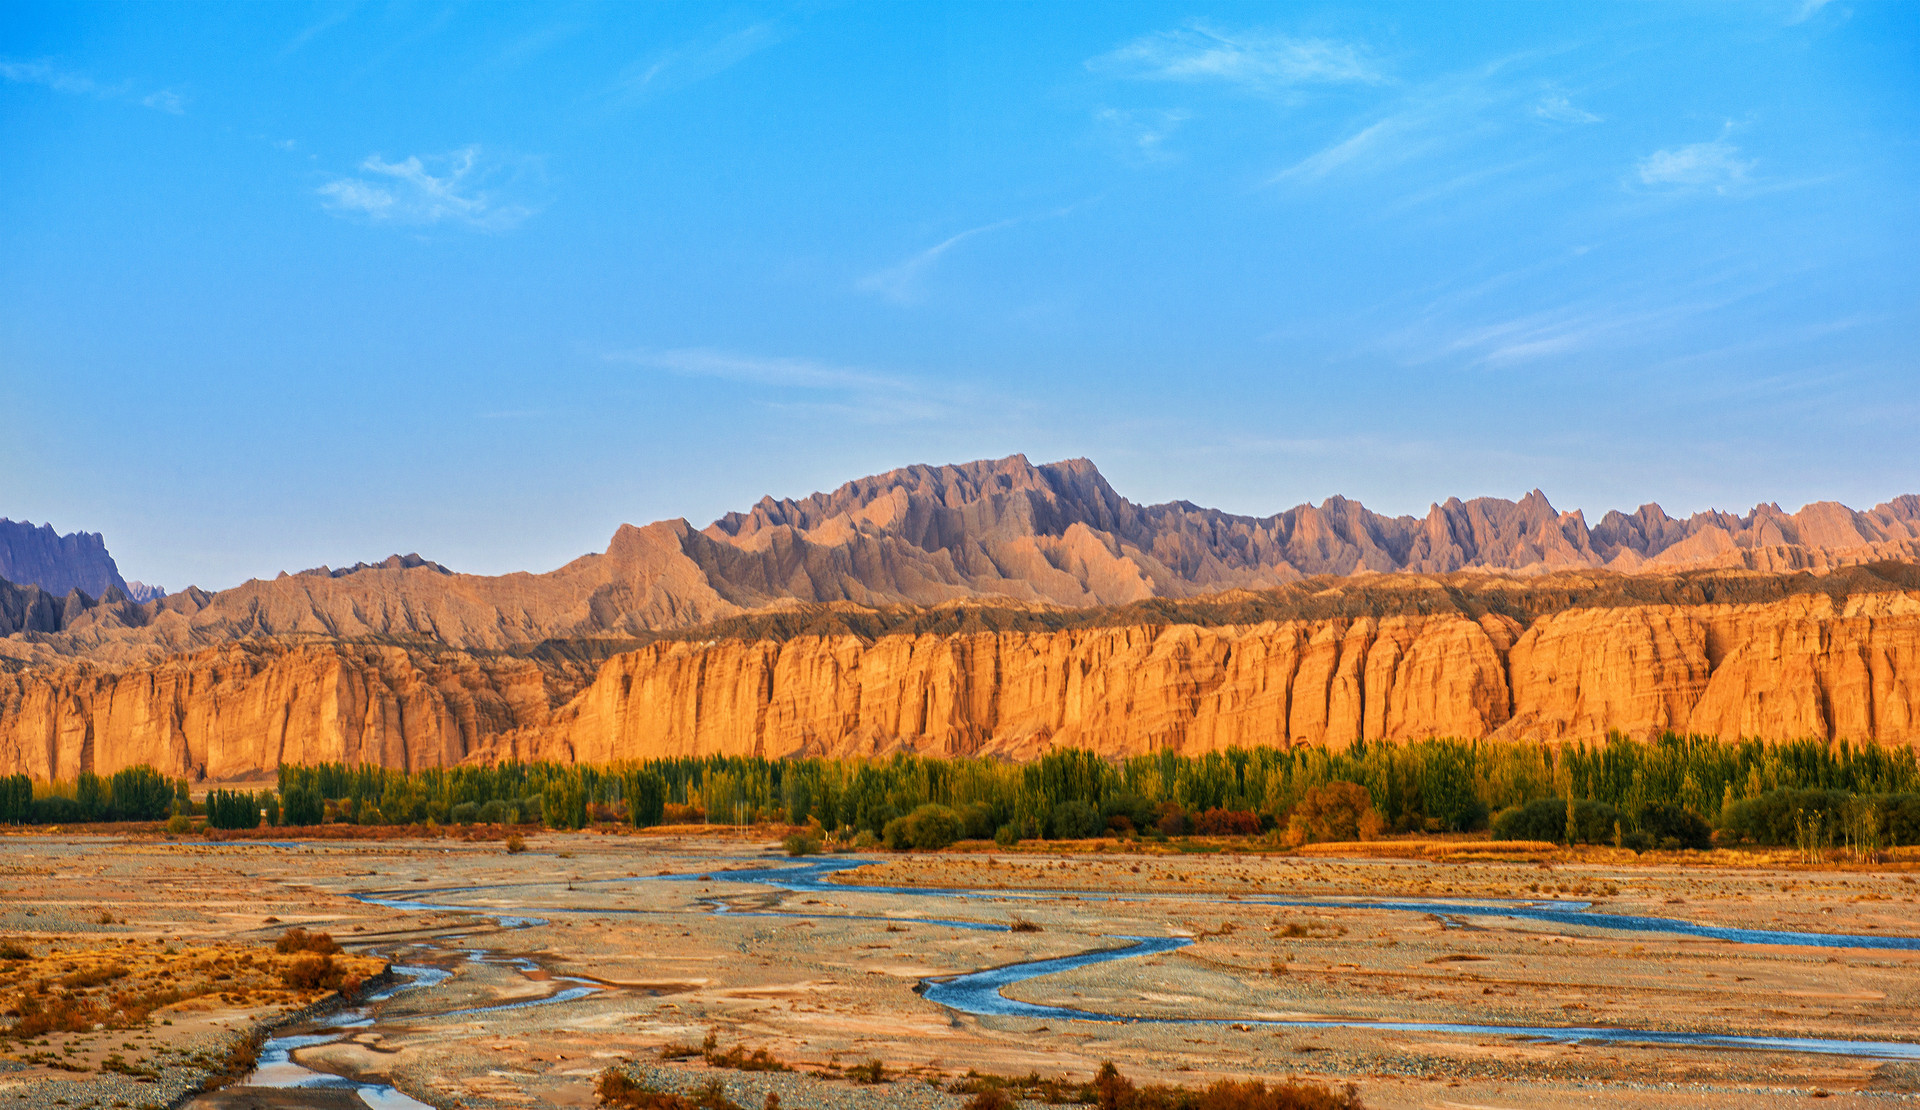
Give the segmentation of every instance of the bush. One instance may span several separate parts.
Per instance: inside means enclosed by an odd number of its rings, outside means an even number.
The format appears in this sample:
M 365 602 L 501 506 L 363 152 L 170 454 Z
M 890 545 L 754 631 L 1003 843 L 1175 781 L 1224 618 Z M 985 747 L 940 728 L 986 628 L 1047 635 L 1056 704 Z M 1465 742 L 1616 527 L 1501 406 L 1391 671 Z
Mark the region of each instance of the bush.
M 1018 844 L 1022 839 L 1019 831 L 1012 822 L 1002 825 L 996 830 L 993 837 L 995 844 L 1001 847 L 1011 847 Z
M 527 850 L 527 846 L 523 838 L 518 833 L 508 835 L 505 841 L 505 849 L 508 854 L 518 854 L 523 853 Z
M 822 848 L 822 841 L 815 837 L 802 833 L 796 833 L 788 836 L 782 841 L 783 847 L 789 856 L 797 857 L 821 853 Z
M 1676 848 L 1703 849 L 1711 847 L 1711 831 L 1705 821 L 1696 815 L 1678 806 L 1659 802 L 1651 802 L 1642 806 L 1636 815 L 1639 828 L 1652 842 L 1655 847 L 1666 849 Z
M 1176 803 L 1166 802 L 1157 807 L 1154 814 L 1153 827 L 1162 835 L 1168 837 L 1186 836 L 1188 828 L 1188 819 L 1183 807 Z
M 299 957 L 281 971 L 281 978 L 288 988 L 298 990 L 339 989 L 344 975 L 330 955 L 306 954 Z
M 1288 838 L 1295 843 L 1323 841 L 1349 841 L 1361 839 L 1364 831 L 1369 837 L 1378 833 L 1382 824 L 1365 787 L 1349 782 L 1331 782 L 1308 790 L 1288 814 Z
M 183 814 L 175 814 L 168 819 L 164 827 L 166 832 L 173 835 L 182 835 L 190 833 L 193 827 L 192 819 Z
M 1258 814 L 1252 811 L 1231 811 L 1216 806 L 1195 816 L 1192 827 L 1197 836 L 1246 836 L 1257 835 L 1261 830 L 1261 822 Z
M 481 803 L 469 801 L 453 805 L 449 811 L 449 819 L 451 823 L 466 825 L 474 824 L 480 821 Z
M 1106 821 L 1098 809 L 1088 801 L 1073 799 L 1056 804 L 1049 815 L 1049 834 L 1052 839 L 1084 839 L 1098 836 L 1106 831 Z
M 1492 838 L 1496 840 L 1531 840 L 1567 844 L 1569 818 L 1567 802 L 1559 798 L 1545 798 L 1502 811 L 1493 823 Z M 1612 844 L 1617 828 L 1624 825 L 1623 816 L 1609 804 L 1583 798 L 1573 804 L 1572 823 L 1575 843 L 1594 844 Z
M 283 934 L 275 943 L 275 951 L 282 954 L 305 952 L 329 955 L 340 953 L 343 949 L 327 932 L 310 932 L 300 927 L 294 927 Z
M 882 835 L 887 847 L 893 850 L 937 850 L 955 843 L 964 834 L 964 826 L 959 815 L 947 807 L 930 803 L 916 808 L 911 814 L 888 821 L 884 827 Z

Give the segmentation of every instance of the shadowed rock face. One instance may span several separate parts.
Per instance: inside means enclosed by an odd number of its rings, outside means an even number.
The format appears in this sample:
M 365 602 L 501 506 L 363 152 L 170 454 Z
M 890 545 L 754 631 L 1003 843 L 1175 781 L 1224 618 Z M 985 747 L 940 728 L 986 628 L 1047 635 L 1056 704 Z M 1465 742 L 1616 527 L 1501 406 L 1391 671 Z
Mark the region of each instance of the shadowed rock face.
M 1786 739 L 1813 735 L 1915 743 L 1920 498 L 1907 496 L 1863 513 L 1832 504 L 1672 519 L 1654 505 L 1588 525 L 1535 492 L 1520 500 L 1450 500 L 1420 517 L 1385 517 L 1339 497 L 1258 519 L 1177 503 L 1141 507 L 1118 495 L 1086 460 L 1035 466 L 1018 457 L 958 466 L 905 468 L 800 500 L 767 500 L 698 531 L 680 520 L 620 528 L 606 550 L 544 574 L 462 575 L 412 555 L 146 600 L 0 584 L 0 767 L 61 776 L 144 763 L 219 779 L 319 759 L 421 766 L 507 756 L 594 760 L 676 754 L 916 750 L 1025 756 L 1068 743 L 1107 752 L 1437 736 L 1567 739 L 1674 729 Z
M 116 588 L 125 596 L 128 587 L 98 533 L 57 534 L 50 525 L 39 525 L 0 518 L 0 579 L 18 586 L 36 586 L 54 596 L 63 596 L 76 589 L 95 599 Z

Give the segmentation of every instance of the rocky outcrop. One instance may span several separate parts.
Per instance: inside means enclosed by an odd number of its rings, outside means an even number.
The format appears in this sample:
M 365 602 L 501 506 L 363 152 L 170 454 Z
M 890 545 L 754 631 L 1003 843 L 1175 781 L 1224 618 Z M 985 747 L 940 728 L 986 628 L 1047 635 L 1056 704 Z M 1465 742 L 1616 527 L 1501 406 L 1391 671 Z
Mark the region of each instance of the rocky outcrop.
M 173 774 L 232 780 L 268 772 L 281 762 L 363 761 L 407 768 L 509 758 L 599 762 L 668 756 L 845 754 L 902 751 L 1026 758 L 1066 745 L 1118 756 L 1168 749 L 1191 753 L 1241 746 L 1403 741 L 1440 736 L 1559 742 L 1672 731 L 1783 740 L 1809 737 L 1920 744 L 1920 591 L 1797 593 L 1754 603 L 1564 605 L 1523 621 L 1525 606 L 1410 583 L 1400 599 L 1378 587 L 1361 595 L 1377 613 L 1225 623 L 1143 620 L 1134 608 L 1106 611 L 1112 622 L 1047 628 L 1064 610 L 1016 610 L 1013 628 L 662 639 L 621 651 L 614 644 L 557 646 L 531 657 L 339 640 L 257 641 L 173 657 L 159 665 L 113 669 L 85 663 L 0 674 L 0 773 L 67 776 L 148 762 Z M 1564 598 L 1565 586 L 1544 585 L 1525 592 Z M 1270 599 L 1248 597 L 1228 614 Z
M 60 535 L 50 526 L 0 518 L 0 578 L 17 586 L 36 586 L 57 597 L 78 589 L 91 598 L 99 598 L 115 588 L 124 596 L 128 589 L 100 534 L 83 532 Z

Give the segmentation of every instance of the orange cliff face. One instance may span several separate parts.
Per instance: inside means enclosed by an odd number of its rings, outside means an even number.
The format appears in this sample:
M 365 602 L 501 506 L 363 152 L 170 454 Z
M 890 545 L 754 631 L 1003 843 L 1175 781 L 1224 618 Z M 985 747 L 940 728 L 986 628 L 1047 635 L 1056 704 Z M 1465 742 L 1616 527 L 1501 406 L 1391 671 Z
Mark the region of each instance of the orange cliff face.
M 1761 603 L 1562 608 L 1523 624 L 1502 613 L 1391 614 L 1219 624 L 1130 622 L 1064 629 L 665 640 L 571 668 L 509 656 L 331 642 L 247 642 L 117 671 L 81 664 L 0 675 L 0 772 L 59 778 L 149 763 L 171 774 L 222 780 L 261 774 L 283 762 L 362 761 L 412 768 L 502 758 L 596 761 L 713 754 L 780 756 L 898 751 L 1030 758 L 1051 747 L 1077 746 L 1115 757 L 1167 748 L 1190 753 L 1239 746 L 1455 737 L 1555 741 L 1602 739 L 1609 731 L 1920 742 L 1920 592 L 1801 594 Z

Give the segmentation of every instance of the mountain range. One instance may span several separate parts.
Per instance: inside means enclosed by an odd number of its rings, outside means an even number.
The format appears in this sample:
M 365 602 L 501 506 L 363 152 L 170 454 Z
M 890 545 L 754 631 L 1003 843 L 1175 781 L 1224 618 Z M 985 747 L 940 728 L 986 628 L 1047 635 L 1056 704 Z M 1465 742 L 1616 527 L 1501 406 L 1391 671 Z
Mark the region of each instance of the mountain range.
M 768 498 L 698 530 L 682 519 L 618 528 L 604 553 L 586 555 L 548 573 L 461 575 L 413 554 L 340 569 L 322 567 L 211 593 L 194 588 L 146 601 L 131 595 L 97 534 L 54 537 L 51 529 L 12 525 L 7 579 L 41 588 L 0 587 L 0 654 L 22 660 L 78 656 L 127 661 L 259 636 L 402 637 L 467 649 L 515 649 L 554 639 L 630 636 L 678 628 L 794 604 L 927 605 L 991 599 L 1063 606 L 1119 605 L 1151 598 L 1185 598 L 1234 589 L 1266 589 L 1320 575 L 1477 572 L 1530 575 L 1573 569 L 1602 569 L 1632 574 L 1698 568 L 1790 572 L 1920 557 L 1920 496 L 1908 495 L 1864 511 L 1825 501 L 1789 513 L 1769 503 L 1742 515 L 1713 511 L 1675 519 L 1654 504 L 1589 525 L 1581 512 L 1558 512 L 1538 489 L 1520 499 L 1450 499 L 1420 516 L 1384 516 L 1340 496 L 1266 517 L 1236 515 L 1183 502 L 1140 506 L 1117 493 L 1087 459 L 1036 465 L 1016 456 L 956 465 L 906 467 L 798 500 Z

